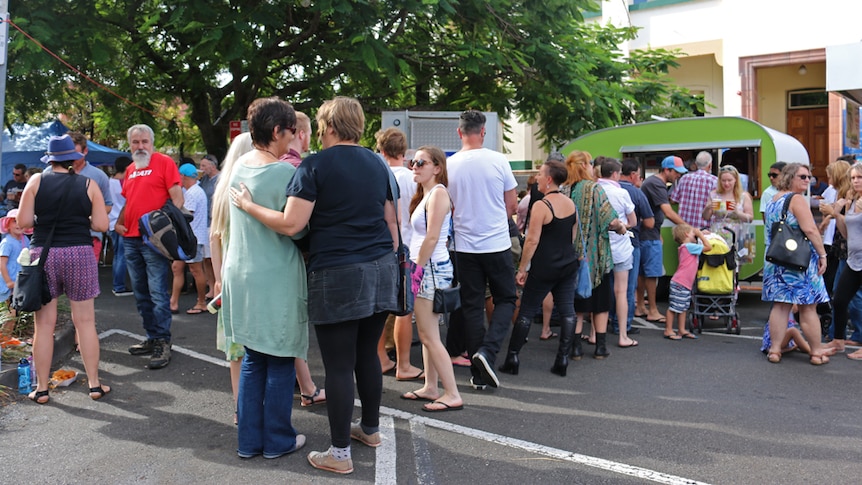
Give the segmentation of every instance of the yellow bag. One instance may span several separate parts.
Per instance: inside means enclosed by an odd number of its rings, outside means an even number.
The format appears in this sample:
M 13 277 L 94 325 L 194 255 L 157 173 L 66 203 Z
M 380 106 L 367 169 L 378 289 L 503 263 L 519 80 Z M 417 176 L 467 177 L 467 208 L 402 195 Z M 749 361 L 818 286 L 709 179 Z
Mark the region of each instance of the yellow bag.
M 700 255 L 699 267 L 696 282 L 698 292 L 708 294 L 731 294 L 734 290 L 734 271 L 736 264 L 730 248 L 725 240 L 719 236 L 710 237 L 711 250 Z

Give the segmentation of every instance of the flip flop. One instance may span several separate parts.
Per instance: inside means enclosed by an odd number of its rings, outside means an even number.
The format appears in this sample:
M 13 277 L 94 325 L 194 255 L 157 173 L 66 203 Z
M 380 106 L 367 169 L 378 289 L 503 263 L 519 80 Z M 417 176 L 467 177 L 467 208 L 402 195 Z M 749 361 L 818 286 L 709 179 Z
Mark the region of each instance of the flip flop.
M 700 338 L 696 335 L 690 332 L 687 332 L 685 333 L 680 334 L 681 339 L 682 338 L 689 339 L 696 339 Z
M 463 357 L 460 357 L 456 360 L 452 361 L 452 365 L 458 367 L 463 367 L 467 368 L 471 367 L 472 364 L 470 360 Z
M 853 360 L 862 360 L 862 350 L 846 354 L 846 358 Z
M 424 378 L 424 370 L 420 370 L 420 371 L 417 375 L 410 377 L 401 378 L 396 376 L 396 380 L 399 381 L 408 381 L 419 380 Z
M 647 314 L 635 314 L 632 316 L 639 318 L 646 318 Z
M 666 317 L 661 317 L 657 319 L 648 319 L 647 317 L 646 321 L 652 323 L 666 323 Z
M 179 314 L 179 309 L 170 309 L 171 314 Z
M 196 314 L 201 314 L 208 310 L 204 309 L 206 308 L 202 309 L 197 307 L 194 307 L 187 310 L 186 313 L 191 315 Z
M 639 342 L 631 338 L 632 342 L 632 343 L 628 345 L 619 345 L 618 343 L 618 347 L 623 348 L 629 348 L 638 346 Z
M 462 410 L 464 407 L 463 405 L 451 406 L 441 401 L 434 401 L 428 404 L 438 404 L 444 406 L 443 408 L 429 408 L 427 404 L 422 407 L 423 410 L 427 412 L 441 412 Z
M 387 369 L 381 369 L 382 371 L 382 375 L 390 375 L 394 373 L 396 369 L 397 365 L 397 363 L 393 362 L 391 367 Z
M 400 399 L 415 401 L 429 402 L 433 402 L 436 400 L 434 399 L 418 395 L 415 391 L 410 391 L 400 395 Z
M 670 340 L 677 341 L 682 340 L 682 337 L 676 334 L 671 334 L 673 335 L 664 335 L 664 338 Z
M 543 341 L 552 339 L 557 337 L 560 335 L 557 333 L 552 331 L 547 337 L 540 336 L 540 340 L 544 340 Z

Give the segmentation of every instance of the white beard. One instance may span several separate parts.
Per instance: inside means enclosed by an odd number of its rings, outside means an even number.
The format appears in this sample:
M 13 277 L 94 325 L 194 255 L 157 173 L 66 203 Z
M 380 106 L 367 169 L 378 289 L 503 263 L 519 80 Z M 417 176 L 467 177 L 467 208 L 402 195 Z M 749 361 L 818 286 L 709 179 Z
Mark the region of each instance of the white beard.
M 144 150 L 137 150 L 132 154 L 132 158 L 135 164 L 136 169 L 142 169 L 148 167 L 150 161 L 151 155 L 148 151 Z

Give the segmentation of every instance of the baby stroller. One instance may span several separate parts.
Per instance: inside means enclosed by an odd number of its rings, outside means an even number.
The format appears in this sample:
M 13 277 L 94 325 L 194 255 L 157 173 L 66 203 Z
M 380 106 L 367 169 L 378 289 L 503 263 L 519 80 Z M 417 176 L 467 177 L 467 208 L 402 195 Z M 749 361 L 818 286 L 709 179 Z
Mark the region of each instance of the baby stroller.
M 699 266 L 694 287 L 692 293 L 692 305 L 689 329 L 702 334 L 704 324 L 712 320 L 723 320 L 728 334 L 734 332 L 738 335 L 741 331 L 738 314 L 736 310 L 738 295 L 738 263 L 736 247 L 736 237 L 733 230 L 721 231 L 729 236 L 730 243 L 722 236 L 715 234 L 708 235 L 712 250 L 699 255 Z

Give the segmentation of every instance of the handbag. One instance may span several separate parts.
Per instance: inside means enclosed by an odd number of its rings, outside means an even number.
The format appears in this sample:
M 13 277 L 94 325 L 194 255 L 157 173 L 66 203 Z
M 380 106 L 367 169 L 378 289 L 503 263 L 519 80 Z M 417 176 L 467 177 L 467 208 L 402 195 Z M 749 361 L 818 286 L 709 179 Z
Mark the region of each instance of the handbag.
M 793 194 L 785 200 L 782 210 L 781 218 L 772 225 L 770 244 L 766 252 L 765 259 L 770 262 L 797 271 L 806 271 L 810 264 L 811 251 L 808 239 L 799 227 L 792 227 L 786 223 L 787 214 L 791 200 L 797 194 Z
M 434 263 L 429 259 L 434 287 L 434 294 L 432 310 L 434 313 L 443 314 L 450 313 L 460 308 L 461 304 L 460 291 L 460 284 L 456 283 L 448 288 L 436 288 L 436 279 L 434 275 Z M 450 197 L 450 211 L 451 211 L 449 232 L 452 236 L 453 246 L 453 253 L 457 254 L 454 245 L 454 206 Z M 427 200 L 424 208 L 425 214 L 425 226 L 427 235 Z
M 39 263 L 35 265 L 23 266 L 17 275 L 12 294 L 11 307 L 20 312 L 35 312 L 52 300 L 44 267 L 52 241 L 56 225 L 60 218 L 59 213 L 49 233 L 39 258 Z M 66 189 L 57 207 L 65 207 L 65 201 L 77 176 L 72 172 L 71 181 L 66 183 Z
M 575 296 L 579 299 L 589 299 L 592 295 L 592 285 L 590 267 L 586 253 L 586 249 L 585 240 L 583 236 L 583 229 L 580 223 L 580 219 L 576 206 L 576 215 L 578 222 L 578 230 L 582 245 L 582 253 L 579 261 L 579 265 L 577 277 L 577 282 Z

